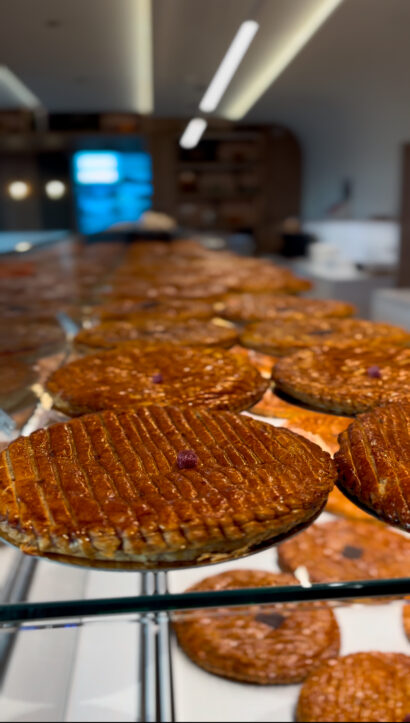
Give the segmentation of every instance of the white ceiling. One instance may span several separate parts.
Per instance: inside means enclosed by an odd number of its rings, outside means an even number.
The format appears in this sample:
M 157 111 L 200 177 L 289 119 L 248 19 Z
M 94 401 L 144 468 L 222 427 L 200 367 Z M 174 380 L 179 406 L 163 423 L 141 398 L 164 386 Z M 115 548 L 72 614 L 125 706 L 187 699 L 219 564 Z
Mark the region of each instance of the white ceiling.
M 135 109 L 136 57 L 135 0 L 0 0 L 0 62 L 17 74 L 51 111 L 95 111 L 106 110 L 131 111 Z M 302 110 L 306 118 L 319 111 L 341 113 L 347 101 L 358 109 L 371 106 L 375 113 L 379 103 L 408 103 L 408 69 L 410 62 L 410 0 L 346 0 L 251 111 L 247 119 L 266 122 L 283 119 L 290 123 Z M 154 0 L 155 114 L 163 116 L 190 116 L 195 110 L 204 91 L 241 22 L 252 16 L 260 21 L 261 28 L 221 105 L 222 112 L 245 84 L 251 82 L 270 50 L 278 46 L 285 32 L 317 0 Z M 10 107 L 14 102 L 0 86 L 0 107 Z

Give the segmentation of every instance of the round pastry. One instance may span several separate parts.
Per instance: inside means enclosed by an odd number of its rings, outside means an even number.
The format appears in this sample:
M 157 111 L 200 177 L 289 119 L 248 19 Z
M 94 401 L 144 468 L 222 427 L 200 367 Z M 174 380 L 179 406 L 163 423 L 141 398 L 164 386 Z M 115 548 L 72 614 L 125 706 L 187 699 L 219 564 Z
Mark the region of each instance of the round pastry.
M 302 682 L 309 673 L 316 669 L 327 659 L 337 657 L 340 645 L 340 633 L 334 614 L 327 606 L 317 607 L 287 604 L 265 606 L 255 606 L 234 610 L 203 610 L 187 613 L 183 620 L 173 624 L 180 646 L 192 661 L 208 672 L 235 680 L 258 684 L 290 684 Z M 256 570 L 232 570 L 207 578 L 190 588 L 188 592 L 215 591 L 245 588 L 299 586 L 297 579 L 287 574 L 277 574 Z
M 90 329 L 83 329 L 75 338 L 75 344 L 98 348 L 112 348 L 124 342 L 153 342 L 194 346 L 217 347 L 230 348 L 238 339 L 238 332 L 233 326 L 229 326 L 225 320 L 207 321 L 195 319 L 189 319 L 185 321 L 177 322 L 165 318 L 156 320 L 151 319 L 123 321 L 106 321 L 97 326 Z
M 289 320 L 336 317 L 349 317 L 355 312 L 355 308 L 350 304 L 341 301 L 308 299 L 285 295 L 262 293 L 230 293 L 215 302 L 214 307 L 215 312 L 222 317 L 237 321 L 249 322 L 256 321 L 285 319 Z
M 300 723 L 327 721 L 353 722 L 404 721 L 409 720 L 410 710 L 410 657 L 405 654 L 369 652 L 352 654 L 323 664 L 319 669 L 311 674 L 301 689 L 297 709 L 296 720 Z
M 403 620 L 404 628 L 406 635 L 410 641 L 410 603 L 408 603 L 404 605 L 403 612 Z
M 295 398 L 316 408 L 352 415 L 369 410 L 385 402 L 402 400 L 410 397 L 410 348 L 391 347 L 314 349 L 306 349 L 279 360 L 273 370 L 272 376 L 279 389 Z
M 305 566 L 312 582 L 324 583 L 360 580 L 401 578 L 406 570 L 410 570 L 410 539 L 387 528 L 366 522 L 352 522 L 342 519 L 314 525 L 295 538 L 280 545 L 278 551 L 280 565 L 282 570 L 293 572 L 300 566 Z
M 249 364 L 242 358 L 224 350 L 181 347 L 174 344 L 157 344 L 145 343 L 140 346 L 125 347 L 85 357 L 65 365 L 52 374 L 47 384 L 48 390 L 54 398 L 54 406 L 69 415 L 76 415 L 108 408 L 116 409 L 151 404 L 191 406 L 240 411 L 251 407 L 263 394 L 269 382 L 261 377 L 257 369 Z
M 126 299 L 127 298 L 96 307 L 92 309 L 92 315 L 103 320 L 118 320 L 127 319 L 131 316 L 133 321 L 137 319 L 142 320 L 147 318 L 154 319 L 168 319 L 178 322 L 193 318 L 200 319 L 207 319 L 213 317 L 214 313 L 212 304 L 199 300 L 192 300 L 188 301 L 170 298 L 168 301 L 161 301 L 153 299 L 148 300 Z
M 0 353 L 18 353 L 31 352 L 37 350 L 42 350 L 60 345 L 65 342 L 65 334 L 57 321 L 23 316 L 20 317 L 16 316 L 12 319 L 4 318 L 0 321 Z
M 376 515 L 379 518 L 406 531 L 410 531 L 410 400 L 385 405 L 360 416 L 339 436 L 340 449 L 335 456 L 339 474 L 339 487 L 350 499 Z
M 410 334 L 403 329 L 384 323 L 379 323 L 357 319 L 314 319 L 283 320 L 279 319 L 272 322 L 267 321 L 255 323 L 247 326 L 241 335 L 240 340 L 243 345 L 264 353 L 279 356 L 287 355 L 305 348 L 315 347 L 354 346 L 366 344 L 366 346 L 382 344 L 410 346 Z
M 335 466 L 329 455 L 313 444 L 287 430 L 277 429 L 240 414 L 171 407 L 146 406 L 117 412 L 107 410 L 42 429 L 13 441 L 0 457 L 0 536 L 29 554 L 45 556 L 67 562 L 98 567 L 167 568 L 211 563 L 243 556 L 271 545 L 311 523 L 323 508 L 336 477 Z

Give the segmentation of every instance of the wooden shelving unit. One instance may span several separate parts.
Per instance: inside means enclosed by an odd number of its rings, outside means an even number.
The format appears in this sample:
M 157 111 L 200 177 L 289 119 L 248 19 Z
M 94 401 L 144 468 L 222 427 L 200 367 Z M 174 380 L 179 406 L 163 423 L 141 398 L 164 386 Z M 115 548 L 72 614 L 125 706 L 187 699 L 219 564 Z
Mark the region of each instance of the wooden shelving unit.
M 288 130 L 274 126 L 236 126 L 220 123 L 210 126 L 198 146 L 189 152 L 176 145 L 174 206 L 177 220 L 184 227 L 226 233 L 244 232 L 253 235 L 258 253 L 274 251 L 278 248 L 280 224 L 286 217 L 300 215 L 301 156 L 299 146 L 295 138 Z

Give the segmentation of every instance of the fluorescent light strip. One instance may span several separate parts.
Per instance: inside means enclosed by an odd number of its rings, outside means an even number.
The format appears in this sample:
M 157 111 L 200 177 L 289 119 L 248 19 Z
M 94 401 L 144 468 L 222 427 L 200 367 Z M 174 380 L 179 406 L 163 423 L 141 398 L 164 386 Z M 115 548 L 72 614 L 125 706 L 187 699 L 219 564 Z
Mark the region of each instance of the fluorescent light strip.
M 29 88 L 7 67 L 3 65 L 4 66 L 0 66 L 0 85 L 4 85 L 13 95 L 19 102 L 23 106 L 30 109 L 42 108 L 42 104 L 39 98 L 33 94 Z
M 254 82 L 247 84 L 244 90 L 225 110 L 224 116 L 232 120 L 240 120 L 260 98 L 291 62 L 328 18 L 344 0 L 320 0 L 306 22 L 299 26 L 279 53 L 275 52 L 263 62 L 255 78 Z
M 201 118 L 193 118 L 188 124 L 183 134 L 180 139 L 179 143 L 182 148 L 189 149 L 193 148 L 197 145 L 205 130 L 207 126 L 207 121 Z
M 149 114 L 153 112 L 154 106 L 154 93 L 153 89 L 154 85 L 153 74 L 153 45 L 152 41 L 153 35 L 152 8 L 152 4 L 151 0 L 134 0 L 136 3 L 135 9 L 136 35 L 136 77 L 137 111 L 142 114 Z
M 248 49 L 260 25 L 255 21 L 249 20 L 242 23 L 235 36 L 199 105 L 200 110 L 205 113 L 213 112 L 217 107 L 224 93 Z

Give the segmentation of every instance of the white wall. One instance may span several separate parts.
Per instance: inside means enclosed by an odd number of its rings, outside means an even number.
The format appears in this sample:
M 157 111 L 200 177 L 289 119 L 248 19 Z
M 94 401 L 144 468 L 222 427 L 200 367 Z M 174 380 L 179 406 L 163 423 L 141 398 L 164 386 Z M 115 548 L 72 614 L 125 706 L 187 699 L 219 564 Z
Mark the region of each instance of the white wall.
M 248 121 L 282 123 L 292 129 L 300 140 L 304 155 L 303 210 L 306 219 L 321 218 L 329 206 L 339 200 L 343 179 L 350 178 L 353 185 L 353 216 L 360 219 L 375 215 L 397 216 L 400 204 L 401 164 L 401 146 L 410 140 L 410 86 L 409 82 L 410 52 L 409 34 L 410 24 L 410 0 L 345 0 L 338 9 L 254 107 L 248 117 Z

